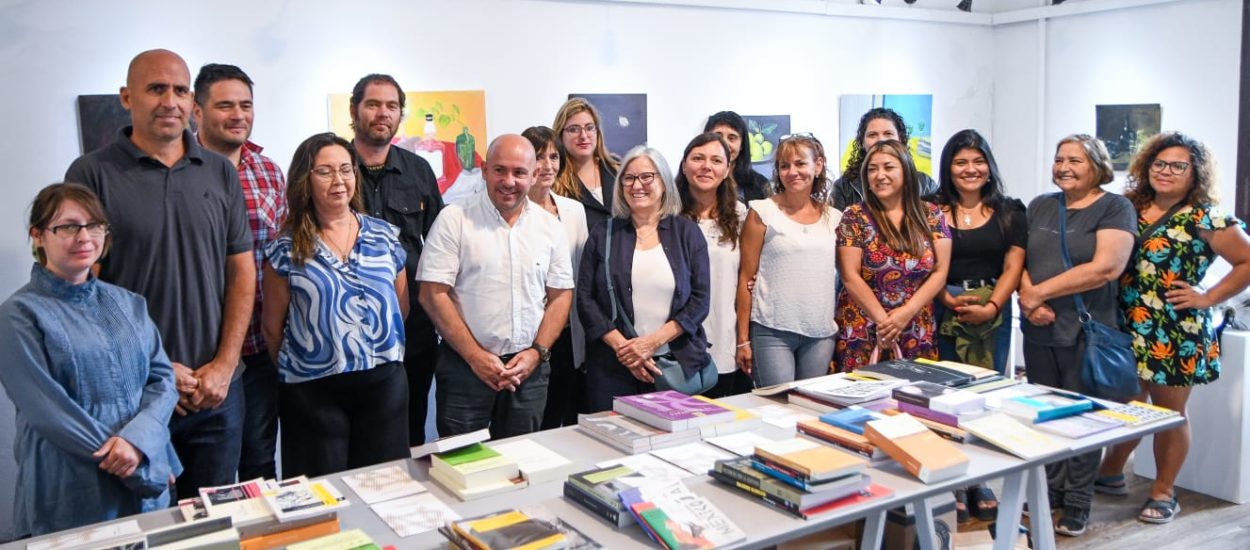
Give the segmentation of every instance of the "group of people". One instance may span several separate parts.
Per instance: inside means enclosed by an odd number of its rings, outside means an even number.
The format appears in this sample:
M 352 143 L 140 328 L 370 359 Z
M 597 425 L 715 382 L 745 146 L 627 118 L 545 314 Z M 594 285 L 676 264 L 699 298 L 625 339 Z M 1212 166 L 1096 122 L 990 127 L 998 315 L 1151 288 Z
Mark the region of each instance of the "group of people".
M 1103 190 L 1114 178 L 1106 147 L 1089 135 L 1070 135 L 1057 145 L 1051 176 L 1060 192 L 1038 195 L 1028 206 L 1007 196 L 989 143 L 975 130 L 958 131 L 942 149 L 936 182 L 914 167 L 905 122 L 891 109 L 875 108 L 862 117 L 845 174 L 831 182 L 824 146 L 811 134 L 785 135 L 777 145 L 772 181 L 751 170 L 744 119 L 731 111 L 716 112 L 682 152 L 675 171 L 661 152 L 644 144 L 617 158 L 606 151 L 598 112 L 582 98 L 566 101 L 551 125 L 494 138 L 482 164 L 485 191 L 446 205 L 427 162 L 392 143 L 404 114 L 405 94 L 393 77 L 377 73 L 362 77 L 351 92 L 352 141 L 327 132 L 300 143 L 285 175 L 251 140 L 253 82 L 238 66 L 205 64 L 192 84 L 187 64 L 173 52 L 152 49 L 133 58 L 120 97 L 132 120 L 113 144 L 75 160 L 62 182 L 41 190 L 30 209 L 29 232 L 36 258 L 29 283 L 0 306 L 0 352 L 11 358 L 0 379 L 18 411 L 15 525 L 20 535 L 36 535 L 163 507 L 204 487 L 276 474 L 277 423 L 282 422 L 282 474 L 316 476 L 404 457 L 424 440 L 428 395 L 435 379 L 436 427 L 442 437 L 487 428 L 495 439 L 576 423 L 577 414 L 611 409 L 613 397 L 652 391 L 669 376 L 718 375 L 706 395 L 717 397 L 858 367 L 890 357 L 955 359 L 1012 374 L 1009 350 L 1017 294 L 1030 381 L 1080 391 L 1081 314 L 1134 333 L 1143 398 L 1182 412 L 1191 387 L 1219 377 L 1219 350 L 1208 308 L 1250 285 L 1250 242 L 1241 223 L 1214 204 L 1214 161 L 1204 144 L 1177 132 L 1148 140 L 1133 163 L 1125 196 Z M 1063 513 L 1058 532 L 1083 533 L 1094 490 L 1123 494 L 1128 443 L 1110 450 L 1100 468 L 1098 452 L 1048 466 L 1052 504 Z M 1165 523 L 1180 510 L 1171 486 L 1188 450 L 1188 429 L 1183 427 L 1155 436 L 1159 474 L 1140 519 Z M 965 509 L 982 517 L 994 514 L 994 494 L 980 485 L 960 494 Z M 1230 273 L 1205 291 L 1199 285 L 1216 255 L 1234 265 Z

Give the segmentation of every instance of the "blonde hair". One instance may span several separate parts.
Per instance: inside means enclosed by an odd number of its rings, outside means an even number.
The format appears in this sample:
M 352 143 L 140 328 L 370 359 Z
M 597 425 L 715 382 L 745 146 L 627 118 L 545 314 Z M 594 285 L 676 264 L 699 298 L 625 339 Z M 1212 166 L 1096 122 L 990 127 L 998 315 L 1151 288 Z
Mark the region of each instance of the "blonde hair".
M 557 113 L 552 126 L 553 131 L 557 134 L 556 144 L 562 160 L 560 169 L 553 184 L 553 191 L 560 195 L 580 200 L 581 194 L 580 189 L 572 162 L 564 146 L 563 135 L 565 126 L 572 117 L 583 112 L 589 113 L 596 128 L 596 145 L 592 155 L 592 161 L 597 164 L 604 163 L 614 172 L 619 172 L 620 166 L 609 154 L 605 145 L 600 115 L 591 103 L 582 98 L 571 98 L 563 104 Z

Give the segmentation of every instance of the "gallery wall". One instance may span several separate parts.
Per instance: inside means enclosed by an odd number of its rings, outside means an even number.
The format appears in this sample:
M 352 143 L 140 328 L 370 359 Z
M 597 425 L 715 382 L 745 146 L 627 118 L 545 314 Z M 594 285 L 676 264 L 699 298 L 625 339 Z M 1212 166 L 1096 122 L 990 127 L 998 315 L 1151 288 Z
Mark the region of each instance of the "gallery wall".
M 181 53 L 194 70 L 207 61 L 238 64 L 256 80 L 255 140 L 284 168 L 299 140 L 328 128 L 326 95 L 347 92 L 360 75 L 387 71 L 408 90 L 485 90 L 489 136 L 550 122 L 568 93 L 647 93 L 650 143 L 674 158 L 711 112 L 729 108 L 745 114 L 790 114 L 794 132 L 811 131 L 837 149 L 838 97 L 843 94 L 932 93 L 934 149 L 965 126 L 980 129 L 993 141 L 1012 193 L 1027 198 L 1046 187 L 1039 143 L 1050 144 L 1071 130 L 1093 131 L 1093 103 L 1164 103 L 1164 127 L 1182 127 L 1208 140 L 1227 164 L 1233 161 L 1240 4 L 1234 0 L 1196 0 L 1176 5 L 1129 9 L 1048 22 L 1041 31 L 1047 40 L 1042 52 L 1036 22 L 1002 27 L 578 0 L 461 0 L 360 2 L 351 6 L 324 0 L 292 2 L 219 1 L 212 4 L 147 0 L 85 3 L 66 0 L 0 0 L 0 71 L 7 79 L 0 91 L 1 150 L 5 151 L 6 200 L 0 201 L 0 294 L 6 297 L 28 279 L 29 244 L 22 228 L 29 200 L 40 187 L 63 177 L 65 167 L 80 153 L 74 99 L 81 94 L 114 93 L 123 82 L 126 64 L 136 52 L 161 46 Z M 15 468 L 10 448 L 14 427 L 11 405 L 0 397 L 0 539 L 7 538 Z M 1158 61 L 1209 68 L 1181 78 L 1160 70 Z M 1203 43 L 1201 55 L 1185 56 L 1164 45 Z M 1037 78 L 1044 73 L 1047 93 L 1038 94 Z

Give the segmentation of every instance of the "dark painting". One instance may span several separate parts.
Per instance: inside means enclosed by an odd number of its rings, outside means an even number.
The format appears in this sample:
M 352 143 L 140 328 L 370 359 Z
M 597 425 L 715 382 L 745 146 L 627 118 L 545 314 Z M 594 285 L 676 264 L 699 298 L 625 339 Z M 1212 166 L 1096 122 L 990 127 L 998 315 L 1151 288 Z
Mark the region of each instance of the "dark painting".
M 1132 105 L 1096 105 L 1096 121 L 1097 137 L 1104 142 L 1111 156 L 1114 170 L 1126 170 L 1141 144 L 1151 137 L 1159 133 L 1161 128 L 1161 106 L 1157 104 L 1136 104 Z
M 606 147 L 611 154 L 619 158 L 624 156 L 632 147 L 647 143 L 647 111 L 646 94 L 637 93 L 633 94 L 569 94 L 569 99 L 582 98 L 592 104 L 599 113 Z
M 104 94 L 100 95 L 80 95 L 77 102 L 80 133 L 81 152 L 85 154 L 96 150 L 103 146 L 115 141 L 117 130 L 130 124 L 130 114 L 122 106 L 118 94 Z

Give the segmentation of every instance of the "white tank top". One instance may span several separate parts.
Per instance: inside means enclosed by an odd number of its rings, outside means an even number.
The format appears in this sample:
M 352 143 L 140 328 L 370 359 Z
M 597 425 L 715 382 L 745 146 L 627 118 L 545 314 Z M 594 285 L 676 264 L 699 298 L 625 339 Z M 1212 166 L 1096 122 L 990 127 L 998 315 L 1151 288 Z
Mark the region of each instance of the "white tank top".
M 668 321 L 675 288 L 675 281 L 673 273 L 662 246 L 657 245 L 647 250 L 635 249 L 632 266 L 632 293 L 633 297 L 634 325 L 638 335 L 643 336 L 654 332 Z M 667 344 L 655 350 L 654 355 L 662 355 L 669 352 Z
M 836 230 L 842 213 L 831 206 L 824 206 L 824 215 L 814 224 L 801 224 L 786 216 L 772 199 L 750 201 L 750 207 L 762 220 L 766 229 L 752 300 L 751 320 L 764 326 L 815 338 L 834 336 L 838 330 L 834 321 L 836 301 Z

